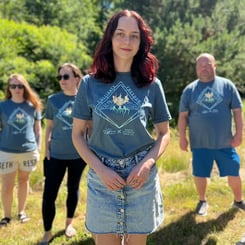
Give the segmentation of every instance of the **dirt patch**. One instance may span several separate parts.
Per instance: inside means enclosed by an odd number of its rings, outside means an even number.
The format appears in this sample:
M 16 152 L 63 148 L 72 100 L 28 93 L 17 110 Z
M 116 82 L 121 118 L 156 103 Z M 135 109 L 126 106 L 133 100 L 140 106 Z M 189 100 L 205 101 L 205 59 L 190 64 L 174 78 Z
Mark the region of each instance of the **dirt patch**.
M 187 171 L 180 171 L 176 173 L 171 173 L 165 172 L 159 173 L 160 181 L 163 186 L 170 185 L 172 185 L 183 181 L 190 177 L 190 173 Z

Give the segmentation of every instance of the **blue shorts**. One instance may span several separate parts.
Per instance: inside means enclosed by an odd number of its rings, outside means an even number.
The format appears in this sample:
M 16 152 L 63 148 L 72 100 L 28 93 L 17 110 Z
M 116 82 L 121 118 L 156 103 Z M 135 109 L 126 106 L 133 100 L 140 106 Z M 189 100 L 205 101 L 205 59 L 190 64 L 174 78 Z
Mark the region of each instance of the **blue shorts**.
M 110 233 L 119 234 L 147 234 L 156 230 L 163 220 L 163 205 L 162 194 L 156 165 L 154 165 L 151 170 L 147 180 L 141 189 L 137 190 L 127 185 L 122 189 L 118 191 L 111 191 L 106 188 L 97 175 L 91 168 L 87 174 L 88 187 L 86 218 L 86 227 L 90 232 L 100 234 L 106 234 Z M 132 157 L 118 160 L 100 157 L 99 157 L 104 164 L 114 170 L 123 178 L 127 178 L 133 167 L 144 158 L 148 151 L 143 151 Z
M 219 170 L 219 173 L 221 177 L 228 176 L 239 176 L 240 163 L 240 159 L 239 156 L 234 148 L 226 148 L 224 149 L 192 149 L 192 154 L 193 160 L 192 158 L 193 175 L 197 177 L 210 177 L 214 162 L 215 161 Z

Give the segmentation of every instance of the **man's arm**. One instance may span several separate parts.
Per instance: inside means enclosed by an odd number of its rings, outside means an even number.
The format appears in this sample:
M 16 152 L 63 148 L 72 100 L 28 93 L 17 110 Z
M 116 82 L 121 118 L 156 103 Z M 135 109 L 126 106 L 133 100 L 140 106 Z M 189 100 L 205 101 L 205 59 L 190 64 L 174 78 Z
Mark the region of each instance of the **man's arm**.
M 240 145 L 242 143 L 243 133 L 243 118 L 242 109 L 240 108 L 236 108 L 238 109 L 233 109 L 233 114 L 235 126 L 235 133 L 232 139 L 231 145 L 233 146 L 231 147 L 236 147 Z
M 189 143 L 186 135 L 187 123 L 188 116 L 188 112 L 180 112 L 179 115 L 178 123 L 179 139 L 179 145 L 181 149 L 181 150 L 186 151 L 188 151 L 188 145 Z

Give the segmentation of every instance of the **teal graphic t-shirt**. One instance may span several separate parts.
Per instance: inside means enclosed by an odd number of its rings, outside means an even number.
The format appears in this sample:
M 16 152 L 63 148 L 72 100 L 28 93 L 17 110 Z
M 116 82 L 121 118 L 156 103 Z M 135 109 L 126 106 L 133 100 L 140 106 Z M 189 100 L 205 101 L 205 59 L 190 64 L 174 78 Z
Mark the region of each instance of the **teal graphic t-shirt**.
M 231 147 L 232 131 L 232 109 L 238 108 L 242 108 L 242 102 L 239 94 L 234 84 L 230 80 L 217 76 L 216 76 L 214 80 L 208 83 L 197 80 L 189 84 L 184 90 L 182 94 L 179 111 L 184 112 L 189 111 L 188 121 L 191 149 L 196 148 L 219 149 Z
M 85 76 L 80 86 L 74 106 L 73 112 L 73 116 L 85 120 L 93 120 L 93 129 L 91 137 L 87 141 L 92 151 L 99 155 L 116 159 L 127 157 L 133 155 L 137 152 L 153 145 L 155 141 L 148 130 L 148 123 L 150 117 L 153 123 L 158 123 L 170 120 L 171 118 L 167 105 L 161 82 L 157 79 L 151 84 L 145 87 L 141 88 L 136 87 L 131 77 L 130 73 L 118 73 L 115 82 L 107 84 L 95 79 L 89 75 Z
M 46 108 L 45 117 L 46 119 L 53 120 L 53 126 L 51 140 L 50 151 L 51 157 L 59 159 L 76 159 L 80 158 L 80 157 L 75 148 L 72 142 L 71 134 L 73 121 L 72 112 L 73 105 L 75 100 L 75 96 L 70 96 L 66 95 L 62 92 L 60 92 L 49 96 Z
M 0 132 L 0 150 L 8 152 L 17 153 L 21 153 L 25 152 L 34 151 L 37 147 L 34 130 L 34 126 L 35 120 L 41 120 L 41 112 L 37 112 L 31 103 L 27 102 L 20 103 L 16 103 L 11 100 L 7 100 L 0 103 L 0 121 L 2 126 L 2 130 Z

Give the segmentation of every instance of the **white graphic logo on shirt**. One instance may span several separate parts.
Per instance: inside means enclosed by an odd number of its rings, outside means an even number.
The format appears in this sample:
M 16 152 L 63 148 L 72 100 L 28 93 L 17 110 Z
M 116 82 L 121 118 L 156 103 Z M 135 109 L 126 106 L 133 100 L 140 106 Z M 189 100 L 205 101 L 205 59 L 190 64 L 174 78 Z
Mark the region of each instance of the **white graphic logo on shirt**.
M 132 129 L 121 129 L 140 116 L 139 109 L 142 105 L 142 103 L 136 96 L 130 88 L 126 86 L 123 82 L 119 82 L 118 84 L 112 87 L 98 103 L 95 108 L 95 111 L 98 115 L 106 120 L 119 130 L 108 128 L 104 130 L 104 134 L 112 134 L 121 133 L 125 135 L 133 135 Z
M 217 92 L 217 91 L 209 87 L 206 87 L 199 96 L 197 100 L 197 103 L 206 109 L 201 113 L 215 112 L 219 112 L 218 111 L 217 109 L 214 109 L 218 104 L 222 102 L 222 98 Z
M 27 127 L 28 123 L 28 114 L 22 109 L 18 107 L 18 108 L 13 111 L 9 118 L 8 123 L 17 130 L 19 131 L 17 132 L 14 133 L 19 133 L 21 132 Z
M 113 99 L 114 104 L 115 102 L 115 106 L 113 106 L 113 110 L 120 113 L 129 113 L 129 108 L 126 107 L 128 106 L 124 105 L 128 102 L 129 102 L 128 94 L 127 96 L 126 94 L 124 98 L 122 98 L 121 94 L 118 96 L 114 96 L 112 97 Z
M 74 102 L 75 101 L 69 101 L 65 103 L 59 110 L 56 116 L 67 126 L 62 127 L 64 128 L 62 129 L 71 129 L 72 127 L 73 118 L 72 117 L 72 109 Z

